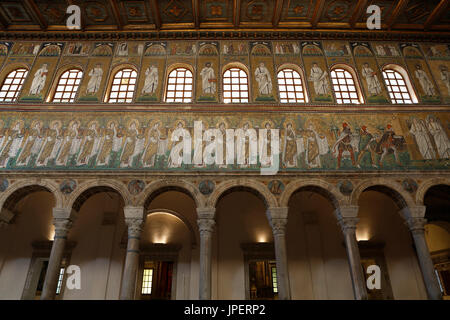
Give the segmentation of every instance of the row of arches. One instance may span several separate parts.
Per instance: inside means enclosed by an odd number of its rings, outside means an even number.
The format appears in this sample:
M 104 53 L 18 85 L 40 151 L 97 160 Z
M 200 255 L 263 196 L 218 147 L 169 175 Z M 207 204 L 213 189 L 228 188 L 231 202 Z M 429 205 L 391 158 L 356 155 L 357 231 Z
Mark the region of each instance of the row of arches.
M 286 199 L 289 212 L 286 236 L 291 289 L 294 298 L 314 298 L 351 299 L 351 284 L 342 237 L 334 215 L 337 203 L 332 197 L 333 189 L 328 190 L 324 181 L 321 186 L 317 181 L 311 184 L 297 182 L 284 190 L 291 193 Z M 265 213 L 272 200 L 266 198 L 257 183 L 251 184 L 242 179 L 233 181 L 216 188 L 221 191 L 210 200 L 216 205 L 216 229 L 212 256 L 213 282 L 213 298 L 232 299 L 249 298 L 240 291 L 248 281 L 248 293 L 251 294 L 252 279 L 247 279 L 249 271 L 238 262 L 244 250 L 245 265 L 253 261 L 247 245 L 258 250 L 274 241 L 269 221 Z M 144 201 L 146 219 L 141 238 L 141 251 L 155 259 L 155 247 L 161 246 L 170 251 L 173 247 L 163 247 L 174 242 L 183 244 L 177 259 L 177 277 L 173 279 L 177 286 L 172 297 L 181 298 L 195 298 L 197 275 L 196 269 L 198 252 L 199 235 L 196 225 L 196 210 L 199 206 L 197 195 L 186 185 L 169 181 L 161 181 Z M 89 287 L 89 281 L 101 282 L 104 274 L 93 273 L 101 265 L 115 282 L 119 282 L 124 253 L 118 249 L 110 253 L 117 263 L 109 266 L 101 262 L 107 251 L 109 242 L 126 247 L 126 230 L 121 212 L 128 201 L 120 195 L 125 191 L 105 180 L 96 180 L 97 186 L 84 185 L 74 197 L 73 209 L 80 212 L 69 235 L 69 240 L 78 242 L 70 263 L 81 264 L 89 278 L 82 285 L 91 289 L 94 298 L 103 298 L 95 293 L 97 289 Z M 413 276 L 420 280 L 420 273 L 414 256 L 407 230 L 397 212 L 403 203 L 395 191 L 388 188 L 386 181 L 383 186 L 377 185 L 380 181 L 360 185 L 357 203 L 360 209 L 359 238 L 363 239 L 368 225 L 376 225 L 377 240 L 386 241 L 386 256 L 394 298 L 425 298 L 420 288 L 420 283 L 404 277 Z M 26 243 L 17 244 L 7 238 L 17 232 L 26 240 L 38 238 L 37 230 L 51 224 L 51 209 L 53 201 L 42 201 L 46 198 L 50 200 L 52 185 L 45 182 L 29 181 L 42 187 L 31 189 L 26 186 L 13 192 L 4 206 L 21 212 L 12 229 L 8 227 L 3 243 L 9 243 L 14 249 L 18 246 L 26 247 Z M 430 179 L 422 187 L 425 203 L 432 192 L 449 181 Z M 113 227 L 105 218 L 104 213 L 115 211 L 118 227 Z M 10 261 L 0 263 L 0 278 L 11 270 Z M 33 231 L 30 235 L 23 233 L 22 226 L 30 221 Z M 114 285 L 108 284 L 105 296 L 114 299 Z M 81 297 L 75 292 L 67 292 L 63 299 Z M 36 220 L 45 212 L 46 222 Z M 305 278 L 307 271 L 311 273 L 312 282 Z M 25 202 L 20 199 L 29 194 Z
M 361 104 L 365 103 L 360 84 L 357 74 L 353 68 L 344 64 L 336 64 L 330 67 L 330 74 L 313 63 L 308 81 L 313 82 L 315 93 L 321 95 L 330 93 L 328 76 L 330 76 L 331 90 L 335 96 L 337 104 Z M 170 103 L 190 103 L 194 101 L 194 70 L 192 66 L 177 63 L 168 68 L 168 74 L 165 80 L 164 101 Z M 277 78 L 279 97 L 281 103 L 308 103 L 309 99 L 306 87 L 306 80 L 305 73 L 301 67 L 294 64 L 284 64 L 277 69 Z M 222 76 L 222 98 L 224 103 L 248 103 L 250 99 L 251 84 L 249 80 L 249 70 L 241 63 L 233 62 L 223 67 Z M 132 103 L 138 87 L 138 73 L 136 67 L 132 65 L 123 65 L 114 67 L 108 83 L 104 103 Z M 417 103 L 417 98 L 406 70 L 399 65 L 389 64 L 383 67 L 381 73 L 392 103 L 396 104 Z M 58 72 L 58 76 L 46 101 L 53 103 L 74 103 L 82 80 L 85 75 L 81 67 L 67 67 Z M 16 102 L 28 74 L 28 67 L 19 67 L 7 74 L 0 89 L 0 102 Z M 210 64 L 201 71 L 202 76 L 201 87 L 204 94 L 216 94 L 218 79 Z M 260 94 L 270 95 L 272 91 L 272 82 L 270 72 L 262 62 L 255 72 L 255 77 L 266 79 L 258 82 Z M 145 71 L 145 82 L 142 93 L 154 94 L 160 84 L 158 70 L 154 65 Z M 85 93 L 92 94 L 98 93 L 103 77 L 103 71 L 98 64 L 88 72 L 90 79 Z M 382 91 L 376 72 L 365 65 L 366 79 L 372 95 L 379 95 Z M 36 81 L 36 75 L 43 67 L 35 74 L 30 94 L 38 94 L 46 82 L 46 70 L 41 71 L 42 75 Z
M 402 185 L 395 181 L 385 178 L 370 179 L 359 182 L 349 196 L 345 196 L 332 184 L 322 179 L 299 179 L 290 182 L 278 198 L 270 192 L 265 184 L 255 179 L 242 178 L 223 181 L 217 185 L 211 195 L 207 196 L 201 194 L 196 185 L 188 180 L 156 180 L 148 184 L 139 195 L 131 195 L 125 184 L 117 180 L 111 179 L 100 179 L 83 181 L 72 194 L 65 195 L 60 191 L 57 183 L 49 179 L 37 179 L 17 180 L 5 191 L 0 196 L 0 203 L 4 208 L 9 203 L 13 203 L 24 194 L 36 189 L 49 191 L 54 197 L 56 207 L 67 207 L 78 208 L 83 201 L 92 194 L 98 193 L 107 188 L 121 195 L 125 205 L 144 206 L 153 198 L 159 194 L 168 190 L 178 190 L 191 196 L 199 208 L 205 207 L 214 208 L 219 198 L 233 188 L 245 188 L 255 191 L 264 202 L 268 208 L 275 207 L 286 207 L 292 194 L 298 189 L 307 187 L 316 190 L 328 197 L 335 204 L 336 208 L 340 205 L 356 205 L 360 194 L 366 189 L 377 186 L 386 192 L 391 194 L 402 207 L 409 206 L 423 205 L 423 201 L 426 191 L 434 185 L 450 184 L 447 178 L 434 178 L 423 181 L 419 186 L 414 197 L 403 189 Z

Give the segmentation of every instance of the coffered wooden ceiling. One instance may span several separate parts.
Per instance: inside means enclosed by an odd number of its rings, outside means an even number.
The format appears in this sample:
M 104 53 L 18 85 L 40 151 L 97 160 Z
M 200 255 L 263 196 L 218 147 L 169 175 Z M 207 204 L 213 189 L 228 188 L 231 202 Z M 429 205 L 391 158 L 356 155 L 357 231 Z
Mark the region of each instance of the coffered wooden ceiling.
M 40 32 L 44 31 L 55 32 L 81 32 L 66 30 L 65 23 L 67 18 L 66 9 L 71 4 L 80 5 L 82 12 L 82 31 L 153 32 L 157 33 L 187 31 L 197 32 L 228 31 L 234 32 L 255 30 L 277 32 L 319 31 L 324 32 L 369 32 L 366 27 L 366 8 L 373 3 L 382 9 L 382 30 L 377 32 L 403 32 L 416 33 L 424 31 L 438 33 L 450 34 L 450 15 L 449 0 L 288 0 L 150 0 L 134 1 L 112 0 L 18 0 L 10 1 L 0 0 L 0 32 Z

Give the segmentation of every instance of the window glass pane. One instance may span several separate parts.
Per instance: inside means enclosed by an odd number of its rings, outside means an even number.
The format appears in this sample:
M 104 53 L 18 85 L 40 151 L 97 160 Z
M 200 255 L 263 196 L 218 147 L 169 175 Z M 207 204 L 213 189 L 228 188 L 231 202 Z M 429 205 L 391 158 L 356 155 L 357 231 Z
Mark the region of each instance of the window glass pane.
M 22 88 L 23 83 L 28 74 L 28 70 L 24 69 L 25 68 L 21 68 L 11 71 L 6 77 L 0 90 L 0 102 L 11 102 L 16 101 L 19 94 Z

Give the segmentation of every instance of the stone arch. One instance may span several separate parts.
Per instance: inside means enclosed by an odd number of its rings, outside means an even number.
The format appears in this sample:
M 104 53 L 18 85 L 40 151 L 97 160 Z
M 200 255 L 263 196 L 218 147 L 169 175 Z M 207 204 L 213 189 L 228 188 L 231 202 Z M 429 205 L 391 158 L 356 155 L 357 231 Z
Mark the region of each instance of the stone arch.
M 388 194 L 396 203 L 399 207 L 401 209 L 407 206 L 412 208 L 415 204 L 415 203 L 411 195 L 405 191 L 404 191 L 402 185 L 394 181 L 383 178 L 374 178 L 372 179 L 363 181 L 363 182 L 356 186 L 352 193 L 350 201 L 351 205 L 358 205 L 358 201 L 363 191 L 367 190 L 368 188 Z
M 276 198 L 269 190 L 267 186 L 260 182 L 250 179 L 243 178 L 239 179 L 235 179 L 227 181 L 222 182 L 216 187 L 214 191 L 209 197 L 207 203 L 207 207 L 215 208 L 219 199 L 229 191 L 232 189 L 238 189 L 240 188 L 245 189 L 249 189 L 255 191 L 257 195 L 263 200 L 267 208 L 278 207 L 278 202 Z
M 448 178 L 433 178 L 422 182 L 419 186 L 417 192 L 416 190 L 416 195 L 415 200 L 417 205 L 423 205 L 424 203 L 424 199 L 427 191 L 432 187 L 438 185 L 449 185 L 450 187 L 450 179 Z
M 120 182 L 116 180 L 104 179 L 100 179 L 98 180 L 91 180 L 84 182 L 78 186 L 72 194 L 67 198 L 65 203 L 66 207 L 75 208 L 77 212 L 81 207 L 81 206 L 87 199 L 90 196 L 96 193 L 112 190 L 118 193 L 122 198 L 124 202 L 124 205 L 131 205 L 131 198 L 127 189 L 125 185 Z M 89 195 L 83 199 L 80 197 L 84 194 L 85 196 L 87 191 Z M 91 188 L 93 192 L 88 192 Z
M 14 193 L 18 196 L 13 198 L 17 199 L 16 200 L 34 191 L 38 191 L 43 190 L 50 192 L 53 196 L 55 201 L 55 207 L 62 207 L 63 203 L 63 196 L 59 190 L 58 185 L 54 182 L 49 180 L 31 179 L 25 180 L 20 180 L 14 183 L 4 192 L 0 195 L 0 209 L 2 209 L 8 204 L 7 202 Z
M 136 199 L 135 204 L 139 206 L 147 207 L 154 198 L 160 194 L 164 192 L 173 190 L 175 191 L 179 191 L 186 194 L 191 197 L 194 201 L 197 207 L 204 207 L 205 203 L 204 196 L 201 194 L 196 186 L 189 182 L 184 180 L 159 180 L 155 181 L 146 186 L 146 187 Z
M 342 204 L 345 200 L 345 198 L 339 191 L 335 186 L 325 181 L 318 179 L 310 179 L 308 180 L 296 180 L 289 183 L 281 195 L 280 202 L 280 207 L 288 207 L 289 201 L 293 194 L 299 190 L 304 188 L 308 188 L 319 193 L 324 196 L 331 201 L 336 210 L 339 208 L 339 204 Z
M 153 209 L 148 211 L 147 210 L 146 215 L 147 217 L 152 214 L 160 212 L 163 212 L 174 216 L 181 220 L 186 226 L 188 228 L 190 235 L 192 248 L 196 248 L 197 242 L 196 234 L 192 225 L 186 217 L 172 210 L 166 209 Z

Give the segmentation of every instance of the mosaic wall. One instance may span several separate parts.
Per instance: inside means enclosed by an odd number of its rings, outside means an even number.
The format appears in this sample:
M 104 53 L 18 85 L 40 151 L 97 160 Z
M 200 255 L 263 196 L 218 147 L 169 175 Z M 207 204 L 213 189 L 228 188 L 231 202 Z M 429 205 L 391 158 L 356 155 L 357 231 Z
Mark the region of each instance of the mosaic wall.
M 0 42 L 0 63 L 3 67 L 0 73 L 0 82 L 12 70 L 20 66 L 26 66 L 31 70 L 19 97 L 19 103 L 37 103 L 48 102 L 56 80 L 64 70 L 72 66 L 82 68 L 84 75 L 76 99 L 80 103 L 96 103 L 103 102 L 112 74 L 122 65 L 133 65 L 138 72 L 138 80 L 134 98 L 135 103 L 157 103 L 163 101 L 164 89 L 168 70 L 176 64 L 184 64 L 192 69 L 194 76 L 194 103 L 221 103 L 222 72 L 229 63 L 241 63 L 249 71 L 250 87 L 250 102 L 274 104 L 280 101 L 276 78 L 277 71 L 284 66 L 293 66 L 299 68 L 303 73 L 310 104 L 332 104 L 336 102 L 330 79 L 329 70 L 334 64 L 344 64 L 353 67 L 358 75 L 358 79 L 366 104 L 390 104 L 389 98 L 380 69 L 387 64 L 396 64 L 406 68 L 420 104 L 448 104 L 450 100 L 450 48 L 448 44 L 427 44 L 383 42 L 313 41 L 249 41 L 231 40 L 225 41 L 108 42 Z
M 138 170 L 161 171 L 251 171 L 270 166 L 279 159 L 280 171 L 341 170 L 367 171 L 410 170 L 446 170 L 450 163 L 450 143 L 448 136 L 450 121 L 449 113 L 427 113 L 355 114 L 331 113 L 323 114 L 293 113 L 266 114 L 243 113 L 238 116 L 227 113 L 210 115 L 186 113 L 110 112 L 60 112 L 56 113 L 38 112 L 2 112 L 0 123 L 0 170 Z M 206 151 L 214 157 L 220 153 L 224 161 L 210 164 L 204 162 Z M 186 152 L 194 164 L 187 164 L 182 160 Z M 273 156 L 277 140 L 281 154 Z M 190 141 L 187 149 L 182 147 L 185 141 Z

